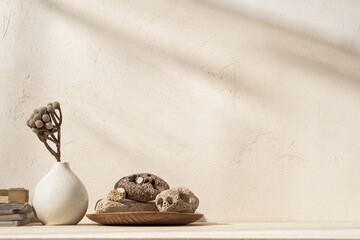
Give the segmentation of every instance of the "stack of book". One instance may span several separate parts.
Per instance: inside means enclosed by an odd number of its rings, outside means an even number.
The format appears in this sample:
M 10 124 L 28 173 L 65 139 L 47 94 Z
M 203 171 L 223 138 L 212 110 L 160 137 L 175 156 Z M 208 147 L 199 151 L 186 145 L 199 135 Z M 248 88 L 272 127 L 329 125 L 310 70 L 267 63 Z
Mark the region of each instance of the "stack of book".
M 34 212 L 32 206 L 28 203 L 29 197 L 29 191 L 23 188 L 12 188 L 10 189 L 0 189 L 0 226 L 19 226 L 27 224 L 31 222 L 34 217 Z

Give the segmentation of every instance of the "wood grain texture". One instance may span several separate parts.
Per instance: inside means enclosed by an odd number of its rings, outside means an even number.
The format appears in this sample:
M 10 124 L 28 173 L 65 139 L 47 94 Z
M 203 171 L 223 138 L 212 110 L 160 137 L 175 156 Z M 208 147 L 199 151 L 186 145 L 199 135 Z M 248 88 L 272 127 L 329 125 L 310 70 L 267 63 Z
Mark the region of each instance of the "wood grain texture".
M 192 213 L 175 213 L 153 212 L 147 211 L 149 212 L 125 212 L 107 213 L 85 214 L 89 219 L 95 222 L 106 225 L 183 225 L 191 223 L 196 221 L 200 219 L 204 214 Z

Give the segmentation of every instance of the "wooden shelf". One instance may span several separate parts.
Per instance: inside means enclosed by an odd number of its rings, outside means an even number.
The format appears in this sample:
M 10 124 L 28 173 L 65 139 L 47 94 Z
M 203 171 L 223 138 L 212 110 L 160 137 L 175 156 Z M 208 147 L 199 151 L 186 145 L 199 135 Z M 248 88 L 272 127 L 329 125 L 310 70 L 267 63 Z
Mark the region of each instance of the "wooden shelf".
M 38 225 L 15 227 L 0 227 L 0 239 L 103 239 L 177 239 L 175 240 L 184 239 L 257 239 L 360 239 L 360 223 L 276 223 L 210 223 L 199 222 L 183 226 L 106 226 L 94 224 L 81 224 L 73 226 L 46 226 Z

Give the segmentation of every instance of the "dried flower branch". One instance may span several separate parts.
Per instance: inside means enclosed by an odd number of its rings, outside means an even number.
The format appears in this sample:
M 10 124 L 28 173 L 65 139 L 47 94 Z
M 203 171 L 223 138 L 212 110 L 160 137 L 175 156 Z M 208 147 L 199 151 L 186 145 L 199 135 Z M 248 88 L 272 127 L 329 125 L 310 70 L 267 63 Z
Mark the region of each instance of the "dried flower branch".
M 60 146 L 61 134 L 62 114 L 59 102 L 49 102 L 46 107 L 44 106 L 34 110 L 33 113 L 27 121 L 26 123 L 32 130 L 36 134 L 40 141 L 42 141 L 51 154 L 56 158 L 57 162 L 61 162 L 61 155 Z M 47 141 L 50 141 L 56 145 L 56 151 L 49 145 Z

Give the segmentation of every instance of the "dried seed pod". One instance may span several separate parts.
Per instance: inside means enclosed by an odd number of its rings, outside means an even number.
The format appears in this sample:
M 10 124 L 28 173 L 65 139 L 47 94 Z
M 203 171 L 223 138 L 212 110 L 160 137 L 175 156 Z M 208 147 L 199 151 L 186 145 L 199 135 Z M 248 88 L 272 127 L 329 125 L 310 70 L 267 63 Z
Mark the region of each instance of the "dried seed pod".
M 37 120 L 36 119 L 35 124 L 37 128 L 42 128 L 44 126 L 44 122 L 41 120 Z
M 51 122 L 49 122 L 45 123 L 45 125 L 46 129 L 50 130 L 51 128 L 52 130 L 53 126 Z
M 39 110 L 39 114 L 44 115 L 42 114 L 46 114 L 47 108 L 45 107 L 40 107 Z
M 32 118 L 29 122 L 29 126 L 33 128 L 37 125 L 35 125 L 35 120 L 33 119 Z
M 60 109 L 60 103 L 56 101 L 53 102 L 53 107 L 56 109 Z
M 52 105 L 53 104 L 47 106 L 47 112 L 52 113 L 53 113 L 55 109 L 54 109 Z
M 44 114 L 43 116 L 42 114 L 42 120 L 45 122 L 49 122 L 50 120 L 50 116 L 48 114 Z
M 42 106 L 34 110 L 32 116 L 25 122 L 32 130 L 37 136 L 41 142 L 43 142 L 49 152 L 56 158 L 57 162 L 61 162 L 60 139 L 60 128 L 62 120 L 62 114 L 59 102 L 49 102 L 46 106 Z M 49 146 L 48 141 L 52 141 L 56 146 Z M 58 133 L 57 137 L 52 133 Z
M 34 114 L 33 120 L 35 120 L 36 121 L 41 119 L 41 115 L 39 113 L 35 113 L 37 114 Z

